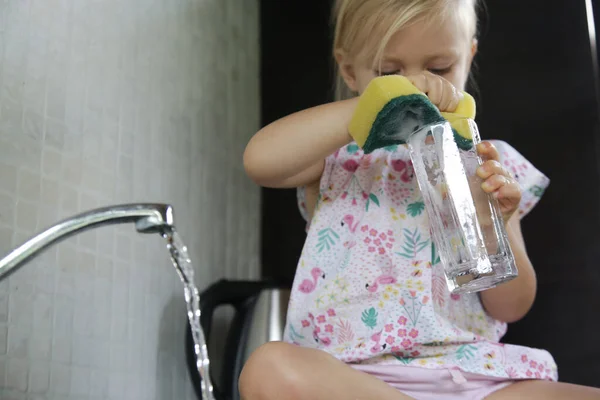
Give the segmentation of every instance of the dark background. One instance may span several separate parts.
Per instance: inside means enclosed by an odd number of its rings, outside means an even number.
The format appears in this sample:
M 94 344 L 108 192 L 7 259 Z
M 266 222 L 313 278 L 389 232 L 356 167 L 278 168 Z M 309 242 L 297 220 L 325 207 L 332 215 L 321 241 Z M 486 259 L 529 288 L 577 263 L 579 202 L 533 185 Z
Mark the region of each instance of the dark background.
M 548 349 L 558 362 L 561 381 L 600 387 L 600 136 L 598 106 L 589 34 L 584 0 L 544 1 L 503 0 L 489 2 L 480 39 L 477 80 L 480 89 L 478 123 L 483 137 L 506 140 L 551 178 L 551 184 L 542 201 L 522 223 L 529 253 L 538 274 L 538 296 L 533 309 L 526 318 L 510 327 L 505 342 Z M 330 2 L 325 0 L 282 1 L 277 0 L 262 0 L 262 120 L 264 125 L 293 112 L 330 101 L 332 97 L 331 31 L 329 23 Z M 263 190 L 262 248 L 263 276 L 291 285 L 304 238 L 304 222 L 297 211 L 295 190 Z

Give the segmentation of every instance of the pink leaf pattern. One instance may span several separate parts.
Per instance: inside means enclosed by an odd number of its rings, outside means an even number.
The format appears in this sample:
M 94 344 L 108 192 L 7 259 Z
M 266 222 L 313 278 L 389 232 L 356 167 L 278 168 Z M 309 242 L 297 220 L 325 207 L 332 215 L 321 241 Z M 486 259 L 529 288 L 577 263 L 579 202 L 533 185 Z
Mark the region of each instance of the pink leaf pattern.
M 444 277 L 439 275 L 432 275 L 432 294 L 435 305 L 436 304 L 441 308 L 443 308 L 445 304 L 445 296 L 444 296 L 446 289 L 446 282 Z
M 351 325 L 349 321 L 345 321 L 340 319 L 340 321 L 336 324 L 339 329 L 338 332 L 338 344 L 342 344 L 350 342 L 354 339 L 354 333 Z

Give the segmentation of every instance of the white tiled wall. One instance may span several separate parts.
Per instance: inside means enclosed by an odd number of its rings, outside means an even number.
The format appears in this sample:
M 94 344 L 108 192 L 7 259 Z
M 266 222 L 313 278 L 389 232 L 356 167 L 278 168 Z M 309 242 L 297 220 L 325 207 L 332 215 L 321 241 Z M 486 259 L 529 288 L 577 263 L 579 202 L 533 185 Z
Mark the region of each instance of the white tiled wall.
M 259 190 L 245 178 L 241 161 L 242 150 L 259 123 L 258 62 L 258 0 L 0 0 L 0 254 L 61 218 L 96 207 L 125 202 L 167 202 L 173 204 L 179 229 L 189 244 L 201 288 L 220 277 L 249 278 L 258 276 Z M 130 225 L 92 230 L 53 247 L 0 284 L 0 399 L 192 399 L 184 362 L 183 340 L 185 315 L 181 287 L 159 236 L 136 234 Z

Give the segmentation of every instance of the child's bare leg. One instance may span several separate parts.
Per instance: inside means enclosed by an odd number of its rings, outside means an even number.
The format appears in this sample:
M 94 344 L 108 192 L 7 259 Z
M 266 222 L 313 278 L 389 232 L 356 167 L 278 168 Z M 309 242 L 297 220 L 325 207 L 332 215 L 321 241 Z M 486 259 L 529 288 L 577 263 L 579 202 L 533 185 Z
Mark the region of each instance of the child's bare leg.
M 239 386 L 242 399 L 247 400 L 335 400 L 339 399 L 382 400 L 406 400 L 411 399 L 380 380 L 365 373 L 356 370 L 322 351 L 305 348 L 281 342 L 271 342 L 262 346 L 253 353 L 244 367 L 239 380 Z
M 524 381 L 515 383 L 492 394 L 485 399 L 488 400 L 511 400 L 515 399 L 542 400 L 600 400 L 600 389 L 589 387 L 570 384 L 545 381 L 535 381 Z

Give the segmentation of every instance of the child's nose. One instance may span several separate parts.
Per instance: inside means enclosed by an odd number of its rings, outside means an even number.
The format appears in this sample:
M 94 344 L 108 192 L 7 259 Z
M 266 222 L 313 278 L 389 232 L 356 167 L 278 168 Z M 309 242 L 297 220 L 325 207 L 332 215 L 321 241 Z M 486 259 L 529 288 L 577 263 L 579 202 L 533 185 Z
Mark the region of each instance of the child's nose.
M 425 70 L 422 66 L 407 66 L 403 71 L 402 75 L 407 76 L 413 76 L 418 75 L 426 71 Z

